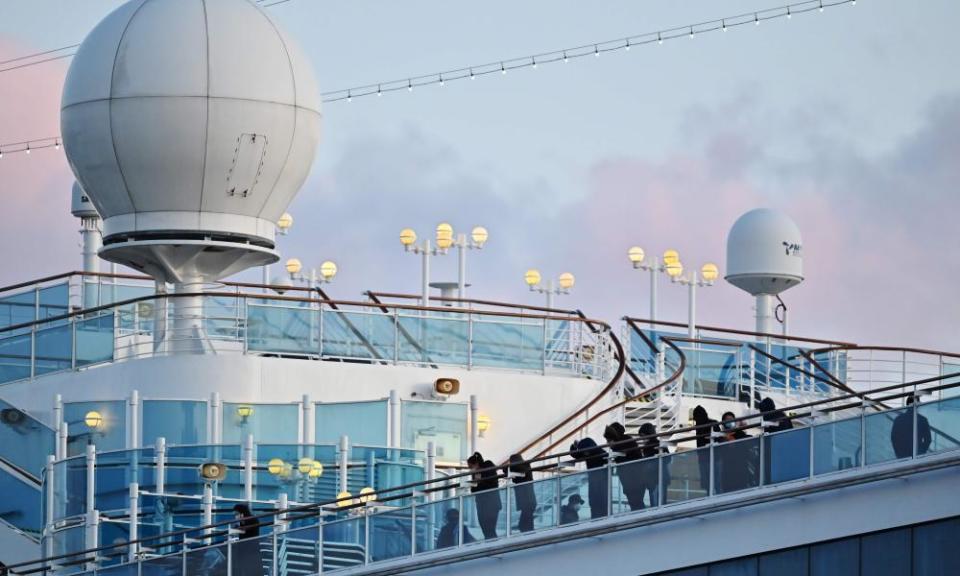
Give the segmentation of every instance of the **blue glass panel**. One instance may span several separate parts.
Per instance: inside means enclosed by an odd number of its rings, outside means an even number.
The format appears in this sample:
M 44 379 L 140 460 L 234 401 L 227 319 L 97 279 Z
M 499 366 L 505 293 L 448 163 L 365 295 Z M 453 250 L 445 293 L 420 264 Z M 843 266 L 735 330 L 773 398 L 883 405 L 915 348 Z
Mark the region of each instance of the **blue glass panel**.
M 899 576 L 911 574 L 912 555 L 911 538 L 911 529 L 906 529 L 888 531 L 861 537 L 861 574 L 875 576 Z
M 808 477 L 810 473 L 810 428 L 805 427 L 767 435 L 764 439 L 765 459 L 764 484 L 774 484 Z
M 68 425 L 68 455 L 72 456 L 86 453 L 86 445 L 91 444 L 96 445 L 98 451 L 118 450 L 125 448 L 126 438 L 126 407 L 124 401 L 106 401 L 104 402 L 81 402 L 64 404 L 64 418 Z M 85 421 L 86 415 L 91 412 L 98 412 L 102 418 L 100 425 L 94 428 L 88 427 Z
M 758 568 L 759 576 L 808 576 L 808 549 L 804 547 L 795 549 L 775 552 L 762 555 L 759 558 L 759 564 Z
M 364 559 L 366 547 L 364 528 L 362 518 L 354 518 L 329 522 L 323 525 L 323 566 L 325 571 L 359 565 L 364 563 Z
M 865 463 L 869 465 L 912 456 L 911 439 L 913 434 L 912 411 L 907 408 L 866 415 L 864 419 Z M 897 422 L 897 434 L 893 435 L 895 422 Z
M 506 514 L 503 508 L 507 499 L 504 487 L 470 494 L 463 497 L 463 517 L 464 529 L 469 531 L 479 540 L 492 540 L 506 535 Z
M 517 369 L 540 370 L 544 369 L 544 328 L 543 321 L 539 319 L 502 318 L 484 315 L 473 317 L 471 363 L 476 366 Z
M 41 320 L 64 315 L 69 312 L 69 287 L 67 283 L 63 283 L 52 286 L 44 287 L 39 290 L 39 310 L 38 319 Z
M 166 557 L 148 560 L 142 562 L 140 576 L 183 576 L 183 560 L 181 556 L 174 556 L 172 557 Z
M 277 540 L 278 553 L 278 574 L 314 574 L 318 573 L 319 555 L 319 542 L 320 528 L 314 527 L 288 531 L 281 533 Z M 272 542 L 265 540 L 261 543 L 250 541 L 242 542 L 234 557 L 234 562 L 239 561 L 239 566 L 249 566 L 257 564 L 258 556 L 261 565 L 270 558 L 265 558 L 263 553 L 258 555 L 258 550 L 266 550 L 269 554 L 272 547 Z M 238 576 L 270 574 L 270 570 L 261 569 L 257 571 L 234 568 L 234 575 Z
M 206 296 L 203 301 L 205 337 L 209 339 L 232 341 L 242 340 L 243 335 L 241 326 L 243 321 L 241 310 L 241 302 L 237 297 L 221 296 Z
M 257 404 L 253 405 L 247 404 L 223 403 L 223 430 L 222 439 L 224 443 L 237 444 L 242 444 L 248 434 L 252 434 L 257 443 L 297 443 L 299 435 L 299 420 L 300 404 Z M 241 416 L 237 409 L 241 407 L 252 407 L 253 413 L 248 416 Z
M 658 486 L 657 482 L 659 467 L 658 458 L 647 458 L 641 460 L 626 462 L 614 466 L 612 481 L 613 492 L 612 509 L 613 514 L 639 510 L 659 505 L 657 494 Z
M 444 462 L 460 462 L 465 459 L 467 447 L 467 419 L 468 405 L 448 402 L 405 401 L 401 402 L 401 428 L 402 446 L 426 451 L 428 441 L 435 443 L 437 459 Z
M 8 403 L 0 399 L 0 457 L 9 462 L 25 470 L 39 478 L 46 464 L 46 457 L 55 452 L 55 432 L 39 421 Z
M 448 319 L 433 317 L 428 318 L 404 316 L 399 317 L 401 332 L 399 347 L 400 360 L 443 364 L 452 364 L 463 365 L 467 364 L 468 348 L 468 325 L 465 315 L 461 317 Z
M 859 417 L 831 422 L 814 426 L 814 473 L 818 475 L 830 472 L 847 469 L 859 465 L 861 454 L 861 421 Z
M 844 576 L 860 573 L 859 558 L 860 560 L 859 538 L 850 538 L 843 540 L 810 546 L 810 554 L 809 558 L 810 566 L 810 576 Z
M 730 397 L 735 397 L 738 381 L 736 348 L 717 346 L 701 346 L 694 350 L 685 349 L 687 364 L 683 378 L 684 392 L 701 396 Z
M 319 354 L 319 345 L 320 316 L 318 310 L 289 307 L 252 305 L 247 306 L 247 346 L 250 351 L 271 352 L 281 354 Z
M 742 559 L 732 560 L 713 564 L 709 569 L 710 576 L 757 576 L 758 572 L 757 558 L 744 558 Z
M 394 359 L 397 353 L 395 338 L 396 329 L 394 316 L 383 313 L 346 312 L 324 309 L 321 328 L 323 341 L 322 352 L 325 357 L 333 357 L 367 359 Z
M 207 421 L 207 403 L 201 401 L 145 400 L 143 404 L 142 429 L 142 445 L 153 445 L 158 437 L 164 437 L 168 445 L 199 444 L 205 441 Z
M 601 518 L 607 516 L 609 507 L 609 473 L 607 467 L 600 467 L 579 473 L 564 475 L 559 478 L 563 507 L 560 511 L 559 524 L 575 523 L 581 520 Z M 572 496 L 577 496 L 581 503 L 579 508 L 570 500 Z
M 0 382 L 8 382 L 28 378 L 31 374 L 31 357 L 32 337 L 31 333 L 22 335 L 10 336 L 0 339 Z
M 410 507 L 380 513 L 369 516 L 370 546 L 370 560 L 374 562 L 412 555 L 412 531 L 413 517 Z
M 95 509 L 102 511 L 122 510 L 128 507 L 129 484 L 136 481 L 143 490 L 151 490 L 155 483 L 154 453 L 152 448 L 135 450 L 123 450 L 97 454 L 95 473 Z M 193 471 L 196 475 L 196 466 Z
M 703 478 L 701 474 L 709 474 L 709 465 L 701 465 L 701 460 L 709 460 L 709 446 L 691 450 L 684 451 L 662 456 L 662 481 L 667 490 L 662 496 L 662 503 L 672 503 L 704 497 L 708 494 L 707 489 L 709 478 Z M 722 457 L 722 453 L 718 451 L 714 454 L 718 462 Z
M 59 530 L 53 534 L 53 556 L 59 556 L 83 550 L 85 549 L 85 530 L 83 526 L 78 526 Z M 83 564 L 75 564 L 68 567 L 64 567 L 63 572 L 69 574 L 77 573 L 82 570 Z M 79 555 L 76 559 L 72 558 L 61 559 L 60 562 L 66 564 L 80 559 Z
M 960 449 L 960 397 L 954 396 L 943 400 L 922 404 L 918 408 L 918 439 L 917 454 L 932 453 Z M 925 433 L 929 429 L 929 434 Z
M 35 374 L 40 375 L 46 373 L 70 369 L 72 361 L 72 326 L 68 324 L 54 327 L 41 329 L 36 332 L 36 341 L 35 345 L 36 355 Z
M 960 573 L 960 548 L 957 544 L 960 533 L 960 517 L 916 527 L 913 530 L 913 567 L 915 576 L 954 576 Z
M 320 404 L 315 405 L 316 442 L 320 444 L 329 443 L 338 443 L 342 435 L 348 436 L 351 444 L 382 446 L 387 444 L 387 429 L 388 407 L 387 400 L 382 401 Z
M 758 486 L 760 481 L 759 444 L 759 438 L 748 438 L 739 440 L 717 444 L 714 448 L 714 467 L 715 493 L 720 494 L 733 492 Z
M 107 313 L 96 317 L 76 322 L 76 363 L 77 367 L 112 361 L 114 350 L 114 313 Z
M 54 467 L 54 517 L 58 519 L 76 516 L 84 513 L 86 508 L 86 462 L 84 457 L 77 457 L 58 462 Z
M 702 566 L 698 567 L 684 569 L 680 570 L 663 573 L 657 576 L 708 576 L 708 567 Z
M 558 514 L 561 504 L 559 491 L 560 485 L 558 478 L 548 478 L 539 481 L 517 484 L 511 483 L 509 506 L 511 510 L 511 519 L 510 534 L 513 534 L 557 526 L 559 521 Z
M 39 487 L 35 484 L 26 482 L 0 469 L 0 519 L 27 532 L 38 534 L 41 528 L 41 498 Z
M 0 298 L 0 327 L 16 325 L 35 321 L 37 313 L 36 302 L 37 295 L 35 290 L 29 290 L 29 291 Z
M 417 521 L 416 553 L 457 546 L 459 544 L 461 531 L 460 520 L 459 499 L 453 498 L 424 504 L 417 506 Z M 464 539 L 467 544 L 474 541 L 474 535 L 470 534 Z

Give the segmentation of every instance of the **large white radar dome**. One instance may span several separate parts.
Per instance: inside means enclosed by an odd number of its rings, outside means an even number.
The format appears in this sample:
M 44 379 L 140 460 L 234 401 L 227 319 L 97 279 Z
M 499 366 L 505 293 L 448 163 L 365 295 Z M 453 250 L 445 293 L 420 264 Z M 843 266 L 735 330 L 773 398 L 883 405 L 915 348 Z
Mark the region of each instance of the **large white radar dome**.
M 66 153 L 75 175 L 103 218 L 104 258 L 138 268 L 166 281 L 179 282 L 185 277 L 218 278 L 255 265 L 277 261 L 274 249 L 275 224 L 307 178 L 320 135 L 320 97 L 311 68 L 296 48 L 263 11 L 248 0 L 131 0 L 107 16 L 83 41 L 70 67 L 62 98 L 61 126 Z
M 742 215 L 734 224 L 727 238 L 727 281 L 753 295 L 775 295 L 803 281 L 803 264 L 802 241 L 799 229 L 795 223 L 783 213 L 769 209 L 756 209 Z

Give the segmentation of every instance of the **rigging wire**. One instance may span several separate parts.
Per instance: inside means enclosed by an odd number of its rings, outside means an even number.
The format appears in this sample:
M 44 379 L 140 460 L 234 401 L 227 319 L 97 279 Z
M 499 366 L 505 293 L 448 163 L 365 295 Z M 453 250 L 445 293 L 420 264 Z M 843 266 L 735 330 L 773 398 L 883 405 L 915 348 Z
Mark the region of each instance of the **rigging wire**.
M 777 19 L 791 20 L 794 16 L 844 5 L 855 5 L 857 0 L 805 0 L 795 3 L 641 34 L 534 54 L 397 79 L 336 90 L 322 93 L 322 100 L 326 103 L 345 101 L 349 103 L 358 98 L 405 90 L 412 93 L 415 88 L 433 85 L 443 86 L 449 82 L 466 79 L 474 80 L 478 77 L 498 73 L 505 76 L 508 71 L 525 68 L 536 69 L 541 65 L 560 62 L 567 63 L 571 60 L 591 56 L 598 57 L 603 53 L 623 50 L 629 52 L 631 48 L 653 44 L 661 45 L 666 41 L 717 31 L 726 32 L 730 29 L 746 25 L 758 25 L 762 22 Z M 60 148 L 61 139 L 58 135 L 28 141 L 0 144 L 0 160 L 6 154 L 21 153 L 39 149 Z M 291 0 L 257 0 L 265 7 L 274 6 Z

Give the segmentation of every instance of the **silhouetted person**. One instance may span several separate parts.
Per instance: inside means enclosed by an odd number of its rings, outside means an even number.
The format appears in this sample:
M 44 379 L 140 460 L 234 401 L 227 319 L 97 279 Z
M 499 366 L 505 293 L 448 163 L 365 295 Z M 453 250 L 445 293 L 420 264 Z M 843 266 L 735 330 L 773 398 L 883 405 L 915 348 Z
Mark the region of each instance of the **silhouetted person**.
M 476 494 L 474 498 L 476 506 L 478 521 L 485 539 L 492 539 L 497 538 L 497 524 L 502 505 L 500 495 L 497 489 L 499 485 L 497 471 L 494 464 L 489 460 L 485 460 L 479 452 L 475 452 L 467 461 L 469 468 L 474 472 L 473 479 L 475 484 L 471 491 Z
M 756 447 L 745 442 L 741 442 L 735 445 L 727 447 L 715 452 L 718 465 L 717 477 L 719 492 L 730 492 L 746 488 L 756 484 L 755 479 L 756 466 L 759 455 L 755 453 Z M 724 436 L 720 442 L 725 443 L 746 439 L 750 437 L 740 428 L 741 424 L 735 420 L 736 416 L 731 412 L 725 412 L 722 417 L 721 425 Z
M 232 559 L 232 576 L 263 576 L 263 564 L 259 545 L 260 525 L 259 520 L 254 518 L 248 504 L 238 504 L 234 506 L 235 519 L 239 520 L 238 527 L 240 532 L 239 541 L 233 544 Z
M 914 404 L 914 396 L 907 396 L 906 403 L 910 409 L 904 411 L 895 418 L 891 430 L 891 442 L 897 459 L 913 456 L 913 426 L 914 412 L 917 408 Z M 917 455 L 921 455 L 927 452 L 932 441 L 930 426 L 927 418 L 917 413 L 916 417 L 917 431 Z
M 775 426 L 765 428 L 765 431 L 769 433 L 788 430 L 794 428 L 790 419 L 782 410 L 777 410 L 774 402 L 771 398 L 767 397 L 759 403 L 759 410 L 763 415 L 762 417 L 765 422 L 773 422 Z
M 567 504 L 560 507 L 560 523 L 561 525 L 579 522 L 580 518 L 579 511 L 583 503 L 582 497 L 578 494 L 574 494 L 568 497 Z
M 614 462 L 621 465 L 616 468 L 616 473 L 631 510 L 638 510 L 643 509 L 643 486 L 638 465 L 625 464 L 640 459 L 642 455 L 637 441 L 626 434 L 624 427 L 618 422 L 614 422 L 606 427 L 604 431 L 604 438 L 609 445 L 610 452 L 617 453 L 613 457 Z
M 533 475 L 530 464 L 524 460 L 521 454 L 512 454 L 510 458 L 510 472 L 514 475 L 513 480 L 515 486 L 513 491 L 517 509 L 520 513 L 518 524 L 519 531 L 524 532 L 532 531 L 534 527 L 534 513 L 537 506 L 537 502 L 533 484 Z
M 436 542 L 436 548 L 439 549 L 458 545 L 460 533 L 459 518 L 460 518 L 459 511 L 455 508 L 451 508 L 445 511 L 444 520 L 444 524 L 439 531 Z M 463 526 L 463 541 L 465 545 L 475 541 L 475 539 L 469 531 L 466 526 Z
M 575 461 L 585 462 L 588 472 L 588 499 L 591 510 L 591 518 L 601 518 L 606 516 L 608 512 L 608 483 L 607 472 L 604 468 L 607 462 L 607 453 L 599 447 L 592 438 L 587 437 L 575 442 L 570 447 L 571 454 Z
M 719 423 L 715 420 L 709 418 L 707 411 L 701 405 L 697 405 L 693 411 L 693 419 L 697 427 L 696 432 L 696 444 L 699 449 L 710 446 L 712 433 L 720 431 Z M 702 489 L 709 490 L 710 458 L 709 450 L 706 449 L 698 451 L 698 464 L 700 476 L 700 485 Z
M 648 422 L 641 425 L 638 432 L 642 439 L 641 452 L 642 458 L 647 459 L 654 458 L 662 454 L 669 454 L 668 449 L 660 445 L 660 438 L 656 436 L 657 432 L 655 425 Z M 659 487 L 658 474 L 659 466 L 651 463 L 644 466 L 641 472 L 641 502 L 645 495 L 649 494 L 650 506 L 657 506 L 659 502 Z M 666 489 L 670 482 L 669 463 L 665 461 L 663 467 L 663 485 Z

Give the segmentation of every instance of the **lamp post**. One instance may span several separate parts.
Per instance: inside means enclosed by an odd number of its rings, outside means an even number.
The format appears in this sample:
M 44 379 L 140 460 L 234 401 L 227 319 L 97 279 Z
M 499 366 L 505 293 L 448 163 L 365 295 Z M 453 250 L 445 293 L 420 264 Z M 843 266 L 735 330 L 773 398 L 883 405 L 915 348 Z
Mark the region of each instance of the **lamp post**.
M 429 306 L 429 293 L 430 257 L 446 254 L 454 242 L 452 225 L 445 223 L 440 223 L 436 229 L 436 246 L 434 247 L 429 239 L 424 239 L 422 243 L 416 245 L 417 237 L 415 231 L 409 228 L 403 229 L 400 234 L 400 241 L 406 252 L 422 255 L 422 274 L 421 305 L 425 307 Z
M 300 260 L 296 258 L 292 258 L 286 261 L 285 268 L 289 275 L 292 282 L 300 282 L 305 284 L 311 289 L 315 289 L 323 284 L 331 282 L 338 272 L 338 267 L 333 261 L 325 261 L 320 265 L 319 269 L 311 269 L 308 274 L 302 274 L 303 266 Z
M 285 236 L 287 235 L 294 222 L 293 218 L 289 213 L 285 212 L 278 220 L 275 225 L 277 234 Z M 270 264 L 265 264 L 262 268 L 262 283 L 265 287 L 270 285 Z
M 458 234 L 453 244 L 458 250 L 458 297 L 461 301 L 465 298 L 466 284 L 466 254 L 468 250 L 474 249 L 479 250 L 483 248 L 488 239 L 489 234 L 486 228 L 482 226 L 475 226 L 471 232 L 469 240 L 466 234 L 462 233 Z
M 554 295 L 569 294 L 571 289 L 575 284 L 575 278 L 573 274 L 568 272 L 562 273 L 556 280 L 550 279 L 546 285 L 542 284 L 542 277 L 540 273 L 537 269 L 529 269 L 525 274 L 524 279 L 531 292 L 538 292 L 546 295 L 546 308 L 553 308 L 553 301 Z
M 654 256 L 650 259 L 646 259 L 645 251 L 640 246 L 633 246 L 628 251 L 628 258 L 635 269 L 646 271 L 650 273 L 650 306 L 649 317 L 651 321 L 651 328 L 655 328 L 655 323 L 657 319 L 657 297 L 658 275 L 662 273 L 667 273 L 667 268 L 671 263 L 679 262 L 679 255 L 677 251 L 672 249 L 665 250 L 661 260 Z
M 715 264 L 709 263 L 705 264 L 701 267 L 699 277 L 696 270 L 691 271 L 689 275 L 684 276 L 682 263 L 678 260 L 666 266 L 666 272 L 673 283 L 688 286 L 688 336 L 691 340 L 695 339 L 696 323 L 696 287 L 711 287 L 719 276 L 719 269 Z

